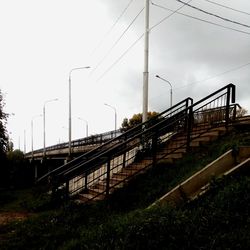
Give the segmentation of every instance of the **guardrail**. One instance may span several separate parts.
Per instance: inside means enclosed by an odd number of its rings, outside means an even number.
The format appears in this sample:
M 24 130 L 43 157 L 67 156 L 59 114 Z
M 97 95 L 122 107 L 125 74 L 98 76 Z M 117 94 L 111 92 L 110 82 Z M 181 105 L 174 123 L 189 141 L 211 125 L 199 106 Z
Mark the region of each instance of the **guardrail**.
M 71 147 L 74 148 L 90 145 L 102 144 L 122 134 L 121 129 L 117 129 L 119 130 L 114 130 L 107 132 L 99 134 L 93 135 L 91 135 L 87 137 L 78 139 L 71 142 Z M 64 149 L 68 148 L 69 145 L 67 141 L 66 143 L 61 143 L 54 145 L 46 147 L 46 152 L 51 151 Z M 41 153 L 43 153 L 44 149 L 45 148 L 41 148 L 33 151 L 33 155 Z M 29 152 L 25 154 L 26 159 L 27 158 L 32 157 L 32 152 Z

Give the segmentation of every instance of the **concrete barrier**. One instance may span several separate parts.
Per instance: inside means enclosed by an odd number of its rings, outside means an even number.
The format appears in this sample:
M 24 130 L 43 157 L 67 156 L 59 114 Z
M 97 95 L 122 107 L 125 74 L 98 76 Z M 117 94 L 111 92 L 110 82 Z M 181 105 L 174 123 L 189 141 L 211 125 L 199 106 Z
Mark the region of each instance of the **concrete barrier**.
M 150 206 L 151 207 L 157 205 L 161 205 L 167 202 L 174 206 L 180 205 L 180 204 L 196 197 L 204 192 L 212 178 L 222 176 L 223 174 L 227 175 L 232 174 L 237 171 L 239 171 L 244 168 L 250 166 L 250 147 L 240 147 L 238 148 L 232 149 L 228 151 L 214 161 L 209 164 L 201 170 L 197 172 L 179 185 L 174 188 Z

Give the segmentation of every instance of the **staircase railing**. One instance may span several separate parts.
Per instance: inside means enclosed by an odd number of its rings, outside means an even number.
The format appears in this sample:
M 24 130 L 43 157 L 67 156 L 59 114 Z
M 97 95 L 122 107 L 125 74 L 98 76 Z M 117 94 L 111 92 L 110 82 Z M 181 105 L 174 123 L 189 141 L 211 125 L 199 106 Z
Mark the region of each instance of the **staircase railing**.
M 236 110 L 235 97 L 235 85 L 229 84 L 197 102 L 193 104 L 191 97 L 185 100 L 162 113 L 154 119 L 152 119 L 126 132 L 114 139 L 91 151 L 56 169 L 50 173 L 55 187 L 57 188 L 61 185 L 64 185 L 71 195 L 83 190 L 87 190 L 92 186 L 95 190 L 99 189 L 96 196 L 102 194 L 109 195 L 110 189 L 119 185 L 127 179 L 118 180 L 114 183 L 110 183 L 115 179 L 111 177 L 123 169 L 129 169 L 130 164 L 144 164 L 145 168 L 153 165 L 159 160 L 173 153 L 182 148 L 189 149 L 192 140 L 213 127 L 224 125 L 227 128 L 230 122 L 235 119 Z M 171 144 L 171 149 L 166 151 L 162 151 L 163 145 Z M 104 188 L 99 186 L 100 184 L 104 185 Z M 177 140 L 177 136 L 182 139 Z M 130 178 L 131 174 L 126 177 Z
M 118 145 L 122 144 L 130 138 L 132 138 L 140 132 L 142 131 L 142 127 L 146 128 L 150 126 L 159 120 L 166 119 L 185 109 L 193 103 L 193 101 L 191 98 L 187 98 L 182 101 L 146 122 L 138 125 L 116 137 L 110 140 L 96 148 L 87 152 L 67 163 L 55 169 L 43 176 L 37 180 L 39 182 L 51 176 L 56 176 L 63 175 L 65 171 L 69 171 L 72 169 L 76 169 L 84 165 L 84 163 L 94 159 L 94 158 L 113 148 Z

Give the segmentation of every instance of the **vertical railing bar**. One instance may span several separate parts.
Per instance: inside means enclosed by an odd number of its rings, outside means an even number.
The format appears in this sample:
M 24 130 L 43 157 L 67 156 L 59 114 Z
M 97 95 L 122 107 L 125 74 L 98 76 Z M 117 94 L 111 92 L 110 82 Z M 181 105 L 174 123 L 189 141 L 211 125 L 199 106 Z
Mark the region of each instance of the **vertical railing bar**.
M 110 188 L 110 158 L 108 158 L 107 165 L 107 169 L 106 184 L 106 196 L 110 195 L 109 194 Z
M 193 115 L 193 110 L 192 106 L 187 110 L 189 110 L 188 114 L 188 118 L 187 133 L 187 146 L 186 144 L 187 148 L 187 150 L 188 152 L 190 148 L 191 134 L 191 129 L 193 116 L 194 114 Z
M 226 101 L 226 110 L 225 117 L 226 115 L 225 119 L 226 123 L 225 124 L 226 129 L 228 129 L 229 119 L 229 115 L 230 101 L 230 89 L 228 86 L 227 90 Z
M 84 190 L 87 190 L 88 188 L 88 174 L 86 170 L 84 180 Z

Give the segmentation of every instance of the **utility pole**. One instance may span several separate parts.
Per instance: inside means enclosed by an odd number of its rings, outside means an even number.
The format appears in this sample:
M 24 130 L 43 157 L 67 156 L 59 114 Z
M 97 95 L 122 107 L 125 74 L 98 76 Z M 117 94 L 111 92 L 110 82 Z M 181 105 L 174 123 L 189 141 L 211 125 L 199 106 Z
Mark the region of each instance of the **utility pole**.
M 148 75 L 149 74 L 148 70 L 148 66 L 149 48 L 149 0 L 145 0 L 145 25 L 144 44 L 144 63 L 143 82 L 143 109 L 142 122 L 143 122 L 147 121 L 148 117 Z

